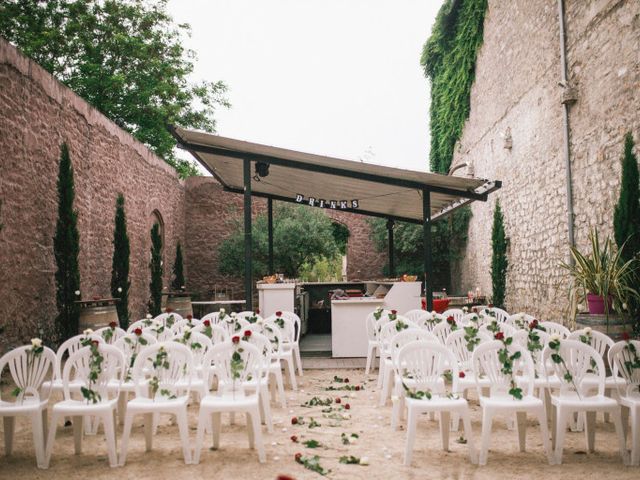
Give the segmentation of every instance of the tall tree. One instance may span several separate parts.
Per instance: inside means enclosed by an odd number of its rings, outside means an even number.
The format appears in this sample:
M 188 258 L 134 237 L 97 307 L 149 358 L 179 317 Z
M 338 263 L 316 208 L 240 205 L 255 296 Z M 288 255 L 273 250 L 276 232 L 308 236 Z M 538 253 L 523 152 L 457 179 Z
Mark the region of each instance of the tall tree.
M 152 241 L 150 266 L 151 276 L 151 281 L 149 285 L 150 291 L 150 298 L 148 306 L 149 311 L 152 315 L 156 316 L 161 313 L 162 292 L 163 287 L 162 274 L 163 276 L 162 247 L 162 239 L 160 233 L 160 224 L 154 223 L 151 232 L 151 241 Z
M 508 241 L 504 226 L 504 220 L 499 201 L 497 199 L 494 214 L 492 232 L 492 256 L 491 267 L 492 287 L 493 303 L 495 307 L 504 308 L 504 303 L 506 292 L 506 277 L 508 265 L 507 250 Z
M 620 249 L 625 244 L 621 257 L 626 261 L 640 254 L 640 191 L 638 161 L 633 151 L 634 145 L 633 135 L 629 132 L 625 135 L 624 150 L 622 161 L 622 175 L 619 199 L 614 211 L 614 234 L 616 242 Z
M 79 323 L 79 307 L 75 302 L 78 298 L 75 292 L 80 289 L 79 257 L 79 233 L 77 227 L 77 213 L 73 208 L 75 194 L 73 170 L 67 145 L 63 142 L 61 149 L 57 187 L 58 193 L 58 215 L 54 240 L 54 254 L 57 268 L 55 273 L 56 293 L 56 302 L 58 313 L 56 320 L 56 327 L 62 341 L 78 333 Z
M 128 131 L 175 167 L 182 177 L 197 173 L 194 163 L 178 159 L 174 153 L 175 141 L 165 127 L 168 123 L 215 132 L 214 112 L 218 106 L 229 106 L 225 97 L 226 87 L 222 82 L 188 82 L 194 70 L 195 52 L 183 47 L 183 37 L 191 32 L 187 24 L 176 25 L 167 11 L 167 0 L 1 0 L 0 5 L 0 34 L 6 38 L 121 127 Z
M 185 287 L 185 281 L 184 272 L 182 251 L 180 242 L 178 240 L 176 248 L 176 254 L 174 263 L 173 268 L 173 276 L 174 276 L 171 287 L 175 291 L 179 291 Z
M 111 293 L 113 297 L 120 299 L 116 306 L 118 313 L 120 326 L 124 329 L 128 328 L 129 320 L 128 297 L 130 286 L 129 273 L 130 245 L 127 230 L 125 208 L 125 200 L 123 195 L 119 194 L 117 198 L 116 205 L 114 236 L 113 242 L 114 250 L 112 262 L 111 285 Z

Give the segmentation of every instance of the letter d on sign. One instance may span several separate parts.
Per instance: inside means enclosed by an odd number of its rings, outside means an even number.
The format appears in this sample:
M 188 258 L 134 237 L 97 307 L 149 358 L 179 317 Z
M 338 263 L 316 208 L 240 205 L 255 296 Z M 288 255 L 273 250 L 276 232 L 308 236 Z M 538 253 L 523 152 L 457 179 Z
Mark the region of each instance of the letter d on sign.
M 301 194 L 296 194 L 295 201 L 298 203 L 302 203 L 304 199 L 304 196 Z

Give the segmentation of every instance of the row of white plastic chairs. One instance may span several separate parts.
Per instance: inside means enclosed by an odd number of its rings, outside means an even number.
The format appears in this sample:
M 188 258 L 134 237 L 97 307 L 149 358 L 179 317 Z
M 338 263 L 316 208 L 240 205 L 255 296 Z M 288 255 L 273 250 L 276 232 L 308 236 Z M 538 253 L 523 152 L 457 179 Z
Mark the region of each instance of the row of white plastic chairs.
M 493 340 L 496 332 L 487 330 L 486 326 L 496 318 L 488 314 L 483 326 L 480 314 L 472 324 L 478 329 L 477 341 L 471 346 L 462 325 L 463 319 L 456 323 L 448 316 L 442 316 L 439 326 L 430 331 L 400 315 L 393 320 L 383 319 L 379 312 L 381 328 L 376 328 L 382 352 L 381 369 L 383 384 L 380 403 L 385 403 L 392 380 L 394 384 L 392 426 L 396 429 L 403 407 L 404 385 L 414 383 L 417 373 L 406 374 L 407 361 L 398 353 L 408 344 L 417 341 L 430 342 L 430 349 L 437 351 L 438 365 L 431 364 L 428 369 L 438 368 L 443 371 L 433 377 L 429 387 L 437 392 L 444 384 L 440 375 L 446 368 L 452 371 L 452 392 L 463 394 L 470 388 L 477 388 L 483 410 L 483 438 L 480 459 L 481 465 L 486 462 L 491 420 L 495 413 L 519 411 L 518 420 L 520 447 L 524 449 L 524 426 L 521 412 L 531 411 L 541 419 L 546 409 L 557 408 L 557 414 L 550 419 L 558 425 L 552 431 L 556 442 L 555 455 L 551 456 L 546 442 L 545 446 L 550 462 L 561 463 L 565 427 L 572 415 L 572 410 L 593 412 L 601 411 L 613 414 L 623 459 L 627 458 L 623 427 L 620 422 L 620 405 L 631 414 L 632 446 L 631 463 L 637 465 L 640 460 L 640 396 L 637 392 L 640 381 L 640 367 L 628 369 L 629 362 L 638 361 L 627 341 L 615 344 L 605 335 L 587 330 L 570 333 L 565 337 L 562 333 L 555 333 L 555 339 L 562 339 L 561 348 L 566 350 L 569 359 L 572 382 L 567 382 L 565 376 L 557 373 L 558 365 L 550 360 L 549 338 L 554 338 L 541 328 L 563 332 L 562 326 L 551 322 L 534 322 L 533 318 L 520 315 L 516 324 L 520 329 L 516 330 L 506 322 L 496 322 L 492 329 L 498 327 L 502 338 L 513 337 L 511 350 L 519 351 L 521 356 L 514 368 L 518 373 L 516 381 L 527 394 L 526 401 L 515 401 L 504 394 L 513 386 L 500 371 L 498 350 L 504 347 L 503 342 Z M 409 413 L 406 461 L 409 465 L 415 433 L 415 416 Z M 533 359 L 528 347 L 530 330 L 535 331 L 542 354 Z M 467 404 L 447 397 L 447 408 L 454 404 L 454 425 Z M 605 378 L 603 356 L 608 346 L 613 375 Z M 492 353 L 482 362 L 474 360 L 478 354 L 488 348 Z M 587 415 L 588 432 L 593 432 L 595 412 Z M 448 441 L 448 428 L 443 425 L 443 449 Z M 439 402 L 428 402 L 420 408 L 432 409 Z M 593 450 L 593 434 L 587 436 L 589 450 Z M 542 436 L 548 442 L 545 415 Z M 584 397 L 585 402 L 575 404 L 575 395 Z M 608 388 L 617 399 L 608 398 L 604 395 Z M 578 385 L 578 395 L 566 389 Z M 465 435 L 470 436 L 469 425 L 465 422 Z M 535 389 L 539 395 L 534 401 L 532 396 Z M 489 397 L 481 392 L 486 389 L 490 391 Z M 558 391 L 559 395 L 550 395 L 551 390 Z M 640 347 L 639 342 L 632 342 L 636 349 Z M 395 382 L 391 378 L 394 371 L 396 376 Z M 474 457 L 470 444 L 470 456 Z M 430 356 L 424 352 L 423 359 Z M 448 418 L 442 422 L 447 425 Z
M 219 325 L 206 325 L 206 319 L 199 323 L 209 329 L 215 344 L 204 334 L 185 327 L 170 340 L 157 342 L 156 337 L 135 327 L 129 335 L 113 327 L 71 339 L 61 346 L 57 354 L 35 342 L 32 346 L 19 347 L 0 358 L 0 375 L 7 365 L 16 386 L 15 402 L 0 401 L 0 415 L 5 417 L 5 451 L 10 455 L 12 447 L 14 415 L 31 416 L 37 463 L 40 468 L 48 468 L 58 420 L 62 417 L 73 417 L 76 452 L 80 452 L 83 416 L 90 426 L 95 418 L 103 422 L 109 453 L 110 466 L 125 462 L 132 416 L 142 412 L 151 414 L 152 420 L 145 419 L 146 446 L 150 448 L 160 412 L 176 414 L 186 463 L 192 462 L 186 422 L 186 401 L 192 391 L 198 394 L 202 416 L 221 408 L 225 411 L 241 410 L 251 417 L 249 432 L 251 445 L 257 444 L 260 461 L 264 461 L 264 450 L 259 429 L 254 424 L 261 417 L 272 432 L 268 394 L 269 376 L 276 377 L 282 406 L 286 406 L 279 360 L 285 359 L 293 372 L 293 348 L 285 351 L 280 326 L 270 320 L 261 320 L 253 324 L 242 324 L 243 329 L 231 336 Z M 77 398 L 83 389 L 88 389 L 91 360 L 91 341 L 104 360 L 102 371 L 95 383 L 96 403 Z M 237 363 L 234 371 L 230 373 L 231 362 L 220 357 L 220 348 L 248 344 L 251 348 L 233 349 L 247 355 L 262 359 L 258 364 L 254 361 L 239 373 Z M 44 443 L 44 430 L 49 394 L 56 391 L 62 391 L 64 400 L 54 405 L 48 442 Z M 116 459 L 113 414 L 117 409 L 125 425 L 120 460 Z M 214 377 L 218 378 L 218 391 L 224 394 L 233 385 L 234 402 L 222 402 L 209 392 Z M 149 397 L 150 375 L 159 373 L 155 366 L 164 363 L 169 367 L 160 371 L 153 399 Z M 209 431 L 214 430 L 214 447 L 219 440 L 219 414 L 218 421 L 206 425 Z M 199 421 L 198 440 L 194 459 L 198 461 L 204 432 Z M 62 360 L 66 352 L 69 357 L 62 370 Z M 137 396 L 129 402 L 127 396 L 133 391 Z M 162 319 L 147 328 L 158 327 Z M 45 380 L 52 370 L 53 380 Z M 247 387 L 255 393 L 247 396 Z M 157 394 L 166 397 L 158 401 Z

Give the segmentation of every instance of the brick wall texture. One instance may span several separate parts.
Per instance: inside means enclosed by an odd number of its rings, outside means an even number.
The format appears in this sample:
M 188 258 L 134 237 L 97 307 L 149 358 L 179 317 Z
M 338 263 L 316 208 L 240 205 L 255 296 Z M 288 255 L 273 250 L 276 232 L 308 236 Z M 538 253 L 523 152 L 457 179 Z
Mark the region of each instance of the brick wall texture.
M 123 193 L 126 200 L 127 225 L 131 246 L 131 286 L 129 303 L 132 321 L 145 315 L 148 297 L 150 246 L 150 229 L 157 214 L 161 216 L 164 233 L 164 284 L 168 286 L 177 240 L 184 245 L 187 289 L 203 293 L 209 285 L 228 284 L 236 288 L 236 296 L 243 296 L 241 278 L 226 278 L 217 273 L 217 246 L 225 236 L 231 216 L 242 216 L 242 196 L 225 192 L 212 178 L 197 177 L 182 183 L 171 167 L 0 37 L 0 225 L 0 299 L 3 313 L 0 317 L 0 353 L 50 329 L 56 316 L 53 244 L 57 211 L 56 183 L 61 142 L 68 142 L 74 171 L 80 240 L 81 291 L 84 298 L 110 296 L 113 227 L 117 194 Z M 382 269 L 383 257 L 373 250 L 365 217 L 335 212 L 335 218 L 350 227 L 351 237 L 348 248 L 349 274 L 360 277 L 378 277 Z M 254 214 L 266 208 L 265 200 L 254 198 Z
M 468 243 L 464 257 L 456 269 L 456 290 L 465 292 L 477 286 L 490 293 L 491 226 L 495 200 L 499 198 L 504 212 L 506 232 L 510 240 L 506 306 L 509 311 L 526 311 L 549 320 L 564 320 L 567 303 L 566 290 L 567 278 L 558 263 L 568 258 L 567 196 L 566 192 L 560 76 L 560 52 L 557 2 L 546 0 L 516 1 L 490 0 L 484 27 L 484 41 L 479 53 L 471 100 L 471 112 L 453 162 L 471 164 L 474 176 L 503 180 L 503 187 L 485 203 L 474 203 Z M 632 130 L 637 143 L 640 138 L 640 8 L 634 0 L 566 0 L 567 57 L 570 82 L 578 89 L 578 100 L 569 110 L 576 243 L 579 248 L 587 249 L 589 228 L 597 227 L 602 236 L 611 235 L 613 210 L 619 193 L 623 135 Z M 513 149 L 503 148 L 506 129 L 511 131 Z

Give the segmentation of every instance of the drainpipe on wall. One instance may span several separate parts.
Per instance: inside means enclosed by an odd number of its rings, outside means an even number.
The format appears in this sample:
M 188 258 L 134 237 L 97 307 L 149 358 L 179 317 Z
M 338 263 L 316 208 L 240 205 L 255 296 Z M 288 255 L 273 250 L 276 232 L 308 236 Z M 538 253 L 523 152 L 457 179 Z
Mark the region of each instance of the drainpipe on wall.
M 565 20 L 564 0 L 558 0 L 558 7 L 560 34 L 561 85 L 564 89 L 562 99 L 563 121 L 563 149 L 565 162 L 566 178 L 567 206 L 567 220 L 569 243 L 571 247 L 575 246 L 574 235 L 574 216 L 572 186 L 572 177 L 570 148 L 569 106 L 576 101 L 576 94 L 569 84 L 567 72 L 566 45 Z M 573 257 L 569 254 L 569 262 L 573 266 Z

